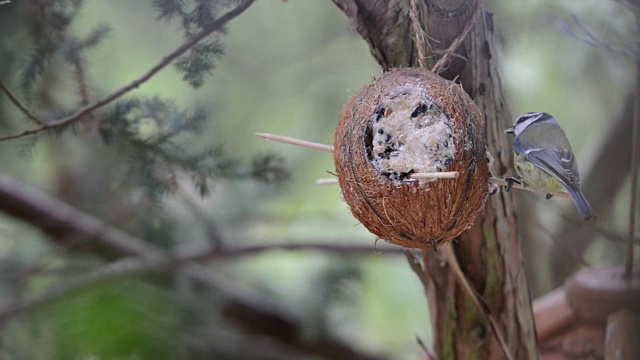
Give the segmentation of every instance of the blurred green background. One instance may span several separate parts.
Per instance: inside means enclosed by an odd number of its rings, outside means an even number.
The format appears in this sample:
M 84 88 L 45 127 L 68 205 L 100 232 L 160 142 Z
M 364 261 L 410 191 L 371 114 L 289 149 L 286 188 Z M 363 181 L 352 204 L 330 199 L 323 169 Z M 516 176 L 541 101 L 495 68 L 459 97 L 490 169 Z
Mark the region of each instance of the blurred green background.
M 428 345 L 432 337 L 423 289 L 402 255 L 374 253 L 374 239 L 350 214 L 336 186 L 315 186 L 314 179 L 332 177 L 333 161 L 328 153 L 260 140 L 254 133 L 267 132 L 330 144 L 343 103 L 356 91 L 382 71 L 343 13 L 329 1 L 260 0 L 228 26 L 228 34 L 222 37 L 226 52 L 203 87 L 194 91 L 170 66 L 137 90 L 134 95 L 171 97 L 181 107 L 203 106 L 210 113 L 210 124 L 202 134 L 189 140 L 187 146 L 222 145 L 225 153 L 243 162 L 257 153 L 274 152 L 284 156 L 293 179 L 281 185 L 266 185 L 241 179 L 216 181 L 211 195 L 201 200 L 194 195 L 190 199 L 219 225 L 229 246 L 310 242 L 371 246 L 371 254 L 360 256 L 340 256 L 318 252 L 275 252 L 215 263 L 211 265 L 233 281 L 251 288 L 302 318 L 310 336 L 324 326 L 357 348 L 389 354 L 395 359 L 417 359 L 423 354 L 415 338 Z M 488 0 L 485 6 L 494 16 L 501 74 L 513 115 L 529 111 L 546 111 L 557 117 L 569 136 L 584 176 L 594 171 L 591 163 L 634 83 L 634 63 L 629 57 L 590 46 L 561 30 L 560 21 L 574 26 L 573 14 L 602 40 L 620 47 L 633 47 L 638 33 L 632 12 L 622 4 L 614 1 Z M 140 280 L 129 280 L 99 286 L 17 318 L 2 327 L 2 358 L 18 359 L 191 359 L 194 347 L 215 358 L 237 358 L 220 350 L 230 329 L 214 315 L 218 297 L 193 297 L 178 279 L 175 292 Z M 141 224 L 131 224 L 118 217 L 118 205 L 136 198 L 113 185 L 123 176 L 117 164 L 125 157 L 95 140 L 67 134 L 61 138 L 49 137 L 0 143 L 2 171 L 117 225 L 173 244 L 204 243 L 206 229 L 180 197 L 167 197 L 161 206 L 133 215 Z M 159 20 L 149 1 L 86 0 L 71 30 L 81 37 L 101 22 L 112 27 L 110 37 L 88 54 L 89 83 L 94 100 L 132 81 L 184 40 L 178 23 Z M 68 275 L 53 270 L 62 269 L 76 276 L 100 263 L 94 258 L 71 259 L 26 224 L 0 216 L 0 256 L 8 284 L 18 285 L 29 293 L 57 283 Z M 522 238 L 532 291 L 538 296 L 552 289 L 547 252 L 563 236 L 556 231 L 569 221 L 580 227 L 576 215 L 558 216 L 572 205 L 561 199 L 546 201 L 520 193 L 518 199 L 532 219 Z M 8 7 L 0 6 L 0 27 L 5 62 L 0 74 L 10 84 L 15 84 L 26 35 L 18 23 L 21 10 L 11 9 L 16 18 L 1 17 Z M 54 110 L 72 106 L 78 101 L 63 65 L 51 80 L 56 88 L 46 107 Z M 612 196 L 613 210 L 599 219 L 607 229 L 622 232 L 626 225 L 627 188 Z M 586 256 L 591 264 L 621 263 L 619 252 L 601 235 Z M 23 280 L 23 266 L 37 266 L 50 270 Z M 3 99 L 2 117 L 19 118 L 20 114 Z M 4 284 L 5 297 L 16 289 Z

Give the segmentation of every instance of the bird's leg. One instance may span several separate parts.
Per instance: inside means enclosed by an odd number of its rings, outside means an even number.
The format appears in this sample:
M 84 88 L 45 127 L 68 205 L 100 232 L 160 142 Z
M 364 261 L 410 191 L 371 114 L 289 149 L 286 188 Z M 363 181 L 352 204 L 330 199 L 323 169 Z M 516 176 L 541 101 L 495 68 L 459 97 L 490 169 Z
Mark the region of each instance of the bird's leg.
M 550 193 L 547 193 L 545 197 L 547 201 L 548 200 L 551 199 L 554 195 Z
M 512 188 L 514 183 L 518 183 L 516 184 L 521 185 L 524 183 L 521 180 L 513 177 L 508 177 L 504 179 L 508 184 L 505 188 L 505 192 L 509 192 Z

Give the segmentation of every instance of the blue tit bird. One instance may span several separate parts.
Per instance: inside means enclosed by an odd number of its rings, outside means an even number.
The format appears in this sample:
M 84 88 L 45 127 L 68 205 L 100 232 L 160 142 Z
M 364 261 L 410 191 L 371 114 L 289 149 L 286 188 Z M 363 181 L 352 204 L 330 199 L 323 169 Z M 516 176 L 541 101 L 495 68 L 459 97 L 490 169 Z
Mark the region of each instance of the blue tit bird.
M 586 220 L 593 218 L 594 213 L 589 203 L 581 192 L 580 180 L 578 167 L 568 139 L 556 119 L 547 113 L 537 112 L 528 112 L 518 117 L 513 127 L 509 128 L 504 132 L 515 135 L 513 146 L 515 154 L 514 164 L 516 172 L 520 179 L 506 179 L 510 182 L 508 190 L 514 181 L 523 184 L 539 192 L 547 192 L 547 200 L 556 192 L 564 189 L 573 201 L 580 215 Z

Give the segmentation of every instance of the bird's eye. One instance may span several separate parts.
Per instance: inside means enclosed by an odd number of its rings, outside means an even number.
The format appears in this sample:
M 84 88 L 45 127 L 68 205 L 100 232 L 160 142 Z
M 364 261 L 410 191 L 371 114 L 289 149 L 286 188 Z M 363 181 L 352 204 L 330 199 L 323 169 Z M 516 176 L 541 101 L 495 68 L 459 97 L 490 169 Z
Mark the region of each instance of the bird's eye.
M 538 117 L 542 114 L 540 113 L 526 113 L 517 118 L 516 122 L 515 124 L 517 125 L 526 121 L 533 118 Z

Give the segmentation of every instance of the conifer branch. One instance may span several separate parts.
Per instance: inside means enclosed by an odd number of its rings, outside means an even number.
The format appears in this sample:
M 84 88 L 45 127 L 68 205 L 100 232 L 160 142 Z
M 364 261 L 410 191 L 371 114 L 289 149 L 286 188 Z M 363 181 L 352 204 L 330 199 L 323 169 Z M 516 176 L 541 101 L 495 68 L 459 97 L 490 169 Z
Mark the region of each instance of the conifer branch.
M 202 40 L 214 32 L 219 31 L 231 20 L 235 18 L 241 14 L 253 4 L 256 0 L 243 0 L 238 6 L 205 27 L 165 57 L 158 63 L 141 76 L 127 85 L 113 92 L 109 95 L 87 106 L 83 107 L 72 114 L 66 117 L 53 121 L 41 126 L 18 133 L 0 137 L 0 141 L 15 139 L 33 135 L 41 132 L 58 128 L 74 123 L 93 111 L 106 105 L 139 87 L 159 72 Z
M 37 125 L 43 125 L 42 121 L 36 117 L 29 111 L 27 107 L 23 105 L 4 83 L 1 79 L 0 82 L 0 89 L 6 94 L 9 99 L 25 116 L 31 120 Z

